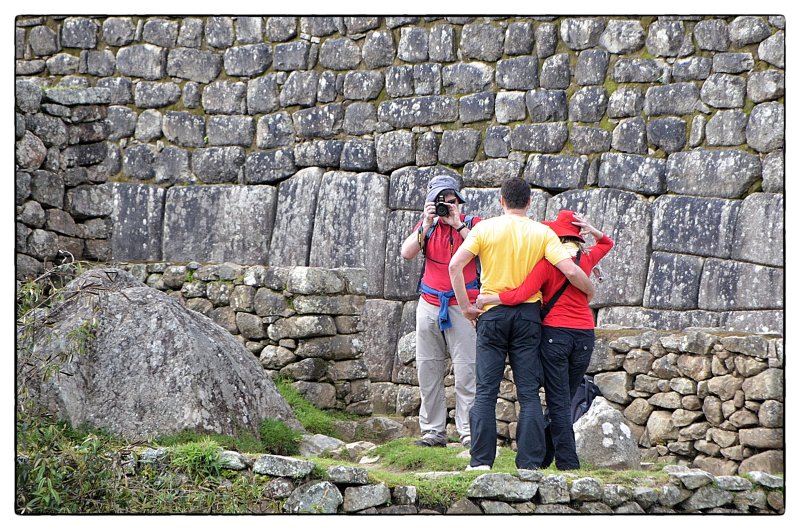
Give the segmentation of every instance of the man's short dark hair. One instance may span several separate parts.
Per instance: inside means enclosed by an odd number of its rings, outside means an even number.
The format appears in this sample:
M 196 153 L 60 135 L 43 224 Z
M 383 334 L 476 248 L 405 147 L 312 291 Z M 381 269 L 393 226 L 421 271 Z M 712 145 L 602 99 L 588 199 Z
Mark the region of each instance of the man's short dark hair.
M 530 199 L 530 186 L 526 181 L 519 177 L 515 177 L 504 181 L 501 186 L 501 195 L 505 202 L 507 208 L 516 209 L 526 208 Z

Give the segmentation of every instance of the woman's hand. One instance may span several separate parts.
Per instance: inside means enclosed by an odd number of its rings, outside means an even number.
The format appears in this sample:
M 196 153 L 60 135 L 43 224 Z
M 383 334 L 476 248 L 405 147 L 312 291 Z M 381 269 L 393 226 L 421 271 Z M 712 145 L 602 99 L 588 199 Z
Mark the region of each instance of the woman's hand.
M 600 231 L 591 225 L 586 219 L 579 215 L 580 214 L 575 213 L 574 216 L 575 222 L 574 220 L 572 224 L 579 226 L 581 229 L 580 233 L 582 236 L 587 234 L 591 234 L 596 240 L 603 236 L 603 232 Z

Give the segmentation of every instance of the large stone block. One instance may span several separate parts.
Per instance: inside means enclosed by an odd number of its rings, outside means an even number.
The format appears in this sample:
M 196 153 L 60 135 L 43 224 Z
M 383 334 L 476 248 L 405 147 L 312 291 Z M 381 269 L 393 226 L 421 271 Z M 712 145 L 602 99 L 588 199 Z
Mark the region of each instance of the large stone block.
M 614 64 L 613 75 L 613 79 L 619 83 L 654 83 L 658 81 L 662 78 L 669 67 L 663 60 L 632 58 L 634 59 L 621 58 Z
M 117 53 L 117 69 L 120 74 L 127 76 L 145 78 L 143 79 L 154 80 L 160 79 L 164 76 L 167 59 L 167 50 L 163 48 L 149 44 L 142 44 L 121 48 Z
M 191 157 L 192 172 L 202 181 L 206 183 L 239 182 L 243 171 L 245 160 L 245 153 L 243 147 L 213 147 L 209 148 L 195 149 Z
M 416 167 L 404 167 L 391 173 L 390 180 L 388 206 L 392 209 L 404 209 L 421 211 L 427 192 L 427 186 L 430 179 L 437 175 L 447 175 L 455 178 L 459 184 L 462 180 L 460 175 L 451 169 L 442 166 Z
M 536 154 L 529 157 L 522 177 L 533 186 L 549 189 L 568 189 L 581 188 L 586 184 L 589 162 L 587 156 L 551 155 L 540 155 Z
M 565 89 L 569 87 L 571 80 L 570 55 L 562 52 L 545 59 L 542 65 L 540 76 L 540 86 L 547 89 Z
M 487 90 L 490 86 L 494 77 L 494 69 L 484 63 L 476 62 L 469 63 L 458 63 L 445 66 L 442 71 L 442 79 L 446 94 L 461 94 L 481 92 Z
M 734 231 L 742 203 L 741 201 L 721 199 L 710 199 L 670 195 L 660 197 L 654 202 L 653 213 L 652 248 L 656 250 L 722 258 L 731 257 L 732 241 L 731 235 Z
M 453 122 L 458 118 L 458 105 L 456 99 L 448 96 L 422 96 L 423 97 L 397 99 L 383 102 L 378 106 L 378 116 L 380 120 L 384 121 L 397 128 L 410 128 L 416 126 L 427 126 L 435 124 Z
M 402 302 L 373 299 L 367 299 L 361 319 L 364 327 L 362 334 L 362 342 L 364 346 L 364 353 L 361 359 L 366 363 L 369 374 L 369 379 L 373 382 L 390 382 L 396 355 L 396 349 L 402 309 Z
M 601 158 L 598 176 L 599 185 L 603 187 L 617 188 L 650 195 L 663 194 L 666 189 L 665 181 L 667 164 L 664 160 L 632 154 L 603 153 Z
M 481 142 L 481 134 L 479 130 L 467 128 L 461 128 L 461 129 L 443 132 L 438 154 L 438 159 L 445 164 L 455 166 L 460 166 L 474 159 Z
M 413 165 L 415 161 L 414 142 L 414 134 L 410 131 L 399 130 L 401 131 L 391 131 L 377 137 L 376 142 L 376 153 L 378 170 L 383 173 L 391 171 L 403 166 Z
M 769 102 L 756 105 L 751 111 L 746 130 L 747 145 L 760 152 L 765 153 L 784 148 L 785 110 L 783 104 L 776 102 Z
M 697 150 L 689 152 L 672 153 L 668 158 L 666 182 L 668 191 L 680 194 L 729 198 L 739 197 L 761 176 L 761 163 L 758 156 L 736 150 Z
M 202 104 L 203 108 L 207 114 L 246 114 L 246 101 L 247 85 L 241 82 L 221 81 L 215 81 L 204 88 L 202 94 Z
M 210 116 L 206 126 L 208 141 L 208 145 L 213 146 L 236 145 L 246 147 L 250 147 L 253 142 L 255 134 L 255 125 L 252 117 L 246 116 Z
M 361 50 L 357 44 L 348 38 L 332 38 L 324 41 L 320 49 L 319 56 L 319 61 L 322 66 L 334 70 L 355 70 L 361 61 Z
M 382 30 L 377 31 L 370 31 L 367 35 L 362 48 L 362 54 L 365 65 L 370 69 L 388 66 L 391 65 L 395 55 L 395 47 L 391 32 Z
M 112 256 L 114 260 L 151 261 L 161 261 L 162 241 L 162 224 L 164 216 L 164 207 L 165 189 L 154 186 L 116 183 L 112 184 L 113 206 L 111 217 L 113 228 L 111 238 Z
M 565 18 L 560 25 L 560 34 L 562 39 L 569 48 L 573 50 L 581 50 L 593 47 L 597 45 L 605 28 L 605 22 L 600 18 Z
M 697 86 L 692 83 L 675 83 L 662 86 L 654 86 L 647 89 L 645 96 L 645 105 L 644 110 L 645 114 L 652 116 L 667 115 L 682 115 L 691 114 L 697 109 L 700 102 L 700 91 Z
M 747 263 L 710 258 L 706 261 L 701 279 L 698 303 L 699 308 L 720 311 L 760 309 L 782 309 L 784 305 L 784 273 L 783 269 L 754 265 Z
M 248 184 L 271 183 L 278 182 L 294 174 L 297 170 L 292 149 L 288 148 L 281 148 L 268 151 L 256 151 L 247 156 L 244 165 L 244 183 Z
M 341 129 L 344 116 L 343 108 L 340 103 L 327 105 L 293 112 L 292 117 L 294 127 L 298 135 L 305 138 L 328 138 L 338 133 Z
M 163 259 L 167 261 L 232 262 L 246 264 L 266 264 L 268 255 L 269 241 L 271 237 L 278 190 L 270 186 L 204 186 L 200 187 L 173 187 L 167 191 L 164 218 Z
M 720 327 L 725 329 L 739 331 L 745 331 L 755 333 L 769 333 L 780 334 L 784 333 L 785 329 L 784 311 L 780 310 L 765 310 L 761 311 L 733 311 L 720 314 Z
M 400 210 L 390 212 L 388 218 L 388 228 L 385 258 L 384 298 L 392 300 L 411 300 L 416 299 L 419 276 L 422 265 L 422 253 L 420 252 L 415 259 L 407 261 L 400 256 L 400 251 L 402 244 L 411 233 L 416 224 L 421 218 L 421 213 L 417 211 Z
M 205 122 L 203 118 L 186 112 L 175 112 L 171 111 L 166 113 L 162 125 L 162 131 L 167 139 L 176 144 L 185 147 L 203 147 L 205 144 L 204 140 L 205 134 Z
M 517 161 L 502 159 L 491 159 L 487 160 L 467 163 L 464 167 L 464 186 L 487 187 L 494 187 L 501 186 L 504 181 L 508 179 L 522 176 L 523 164 Z
M 498 186 L 494 188 L 465 188 L 461 191 L 466 201 L 466 204 L 462 211 L 470 215 L 476 215 L 482 218 L 487 218 L 502 215 L 503 213 L 500 203 L 500 190 Z M 552 196 L 545 191 L 537 189 L 531 189 L 531 205 L 527 212 L 529 218 L 539 221 L 543 220 L 547 203 Z
M 566 92 L 562 90 L 537 89 L 526 92 L 525 100 L 527 108 L 533 122 L 547 122 L 566 121 L 568 116 Z
M 639 20 L 609 20 L 604 30 L 599 39 L 599 44 L 611 53 L 618 54 L 623 54 L 637 51 L 643 47 L 645 43 L 645 33 Z
M 644 295 L 643 306 L 649 308 L 681 310 L 679 309 L 697 309 L 698 292 L 702 268 L 705 260 L 701 257 L 695 256 L 657 252 L 653 252 L 650 257 L 650 263 Z
M 341 157 L 344 146 L 344 142 L 340 140 L 316 140 L 295 145 L 294 150 L 294 154 L 295 164 L 299 167 L 317 166 L 324 167 L 335 168 L 339 167 Z
M 593 122 L 600 122 L 606 111 L 608 100 L 608 95 L 605 88 L 597 86 L 581 87 L 575 93 L 570 100 L 568 112 L 570 121 Z
M 650 246 L 650 229 L 652 222 L 652 207 L 644 197 L 628 192 L 611 189 L 598 190 L 572 190 L 559 194 L 548 201 L 546 219 L 554 219 L 560 209 L 569 209 L 583 214 L 594 226 L 608 234 L 615 241 L 615 248 L 602 260 L 601 265 L 605 273 L 605 280 L 595 287 L 597 291 L 592 303 L 600 306 L 609 305 L 638 305 L 642 303 L 647 274 L 647 262 L 641 258 L 649 254 Z M 591 243 L 590 237 L 587 242 Z
M 314 220 L 314 227 L 309 265 L 324 267 L 354 267 L 367 269 L 367 295 L 372 296 L 381 295 L 384 281 L 384 258 L 386 237 L 387 203 L 389 183 L 385 176 L 373 173 L 330 172 L 324 176 Z M 358 221 L 344 223 L 345 219 Z
M 742 201 L 736 223 L 731 251 L 731 258 L 738 260 L 779 267 L 784 266 L 784 194 L 756 193 L 747 197 Z
M 166 68 L 168 75 L 201 83 L 209 83 L 218 77 L 221 71 L 223 63 L 222 57 L 218 54 L 211 51 L 207 51 L 190 48 L 176 48 L 169 51 Z
M 112 191 L 110 185 L 105 184 L 101 185 L 82 185 L 67 191 L 65 202 L 65 208 L 72 216 L 76 220 L 80 220 L 93 217 L 100 217 L 109 215 L 112 211 Z
M 253 77 L 265 71 L 272 63 L 272 49 L 270 45 L 263 43 L 251 44 L 229 48 L 225 50 L 223 58 L 223 64 L 227 75 L 234 76 L 242 76 Z
M 320 168 L 308 168 L 300 171 L 292 177 L 282 182 L 278 188 L 277 209 L 268 262 L 271 266 L 304 266 L 308 265 L 309 254 L 320 185 L 324 171 Z
M 520 125 L 513 128 L 511 135 L 511 145 L 513 149 L 522 151 L 544 153 L 556 153 L 560 152 L 566 143 L 568 136 L 568 131 L 566 123 L 561 122 L 557 123 L 549 123 L 526 125 Z
M 464 58 L 474 59 L 491 62 L 497 61 L 502 55 L 503 51 L 504 33 L 503 28 L 486 23 L 472 23 L 464 26 L 462 30 L 460 49 Z

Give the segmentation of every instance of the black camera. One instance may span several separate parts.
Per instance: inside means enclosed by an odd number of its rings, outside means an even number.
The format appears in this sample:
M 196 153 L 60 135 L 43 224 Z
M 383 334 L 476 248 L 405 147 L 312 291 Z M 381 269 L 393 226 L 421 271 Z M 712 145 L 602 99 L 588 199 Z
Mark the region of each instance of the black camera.
M 435 212 L 437 216 L 442 217 L 448 217 L 450 214 L 449 204 L 444 201 L 444 196 L 440 194 L 437 198 L 435 206 Z

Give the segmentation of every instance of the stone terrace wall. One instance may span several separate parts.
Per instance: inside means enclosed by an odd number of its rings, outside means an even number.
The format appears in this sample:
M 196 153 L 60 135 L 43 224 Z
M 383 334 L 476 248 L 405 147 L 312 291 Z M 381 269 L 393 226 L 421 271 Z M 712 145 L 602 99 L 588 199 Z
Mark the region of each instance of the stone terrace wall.
M 412 329 L 393 343 L 381 321 L 392 316 L 364 297 L 367 285 L 365 269 L 328 270 L 304 267 L 278 268 L 259 266 L 176 264 L 127 264 L 122 266 L 152 287 L 169 292 L 189 308 L 204 313 L 232 333 L 258 358 L 268 374 L 290 376 L 296 389 L 318 407 L 361 414 L 401 415 L 407 434 L 417 434 L 420 402 L 415 356 L 415 334 Z M 599 329 L 589 370 L 604 397 L 623 414 L 640 447 L 643 462 L 666 462 L 695 467 L 717 475 L 744 474 L 751 471 L 784 473 L 784 354 L 782 338 L 751 333 L 689 330 L 683 332 Z M 519 409 L 511 369 L 507 367 L 496 405 L 498 435 L 503 443 L 514 447 Z M 448 434 L 455 439 L 455 395 L 453 375 L 445 377 L 445 391 L 449 417 Z M 397 352 L 398 361 L 387 365 L 374 364 L 374 351 Z
M 780 16 L 676 17 L 40 17 L 16 19 L 16 241 L 18 278 L 36 274 L 63 249 L 83 258 L 101 261 L 231 262 L 277 266 L 356 267 L 368 269 L 366 294 L 380 312 L 392 317 L 391 333 L 400 325 L 398 304 L 413 300 L 419 262 L 402 262 L 399 243 L 418 219 L 426 181 L 437 172 L 453 173 L 465 184 L 471 214 L 498 215 L 497 188 L 506 177 L 522 176 L 532 185 L 533 218 L 551 217 L 564 206 L 582 211 L 618 245 L 603 263 L 608 277 L 594 301 L 599 323 L 674 329 L 704 325 L 755 331 L 781 331 L 783 318 L 784 18 Z M 392 359 L 371 362 L 384 373 Z

